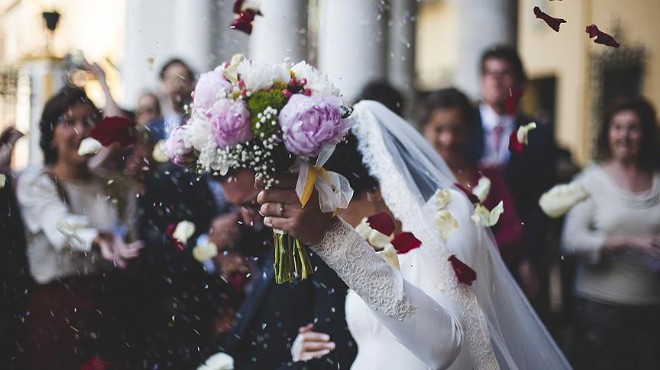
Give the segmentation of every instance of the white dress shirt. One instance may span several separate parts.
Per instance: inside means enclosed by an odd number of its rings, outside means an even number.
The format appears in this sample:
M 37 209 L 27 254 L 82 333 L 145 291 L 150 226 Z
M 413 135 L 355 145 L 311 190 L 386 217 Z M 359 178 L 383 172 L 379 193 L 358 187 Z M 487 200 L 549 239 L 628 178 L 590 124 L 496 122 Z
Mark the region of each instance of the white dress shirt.
M 489 105 L 482 103 L 479 107 L 483 127 L 484 143 L 484 154 L 481 161 L 483 165 L 490 166 L 501 166 L 508 162 L 510 155 L 508 148 L 510 135 L 515 130 L 515 116 L 511 115 L 500 115 L 493 110 Z M 496 151 L 491 136 L 496 125 L 501 125 L 503 129 L 500 138 L 500 142 L 498 150 Z

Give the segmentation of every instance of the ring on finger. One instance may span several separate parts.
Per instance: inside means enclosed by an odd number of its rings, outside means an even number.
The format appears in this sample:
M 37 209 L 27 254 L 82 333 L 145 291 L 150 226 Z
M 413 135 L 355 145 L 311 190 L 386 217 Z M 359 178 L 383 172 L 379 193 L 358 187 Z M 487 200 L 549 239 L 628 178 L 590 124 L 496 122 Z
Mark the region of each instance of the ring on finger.
M 284 208 L 284 203 L 279 202 L 278 205 L 277 213 L 278 217 L 282 217 L 283 216 Z

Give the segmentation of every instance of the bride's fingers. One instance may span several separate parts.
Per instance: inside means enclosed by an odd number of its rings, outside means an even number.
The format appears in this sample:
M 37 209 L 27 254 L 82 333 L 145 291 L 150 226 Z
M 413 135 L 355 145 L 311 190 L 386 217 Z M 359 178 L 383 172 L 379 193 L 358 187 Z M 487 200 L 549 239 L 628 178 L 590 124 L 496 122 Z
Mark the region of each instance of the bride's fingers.
M 269 202 L 277 202 L 295 205 L 299 205 L 300 202 L 298 197 L 293 189 L 270 189 L 268 190 L 263 190 L 258 194 L 257 199 L 257 203 L 263 204 Z
M 312 352 L 306 352 L 302 354 L 301 359 L 302 361 L 306 361 L 311 360 L 316 358 L 320 358 L 330 353 L 331 350 L 327 349 L 323 349 L 325 350 L 321 350 Z
M 298 331 L 300 333 L 305 333 L 310 331 L 314 328 L 314 324 L 312 323 L 310 323 L 306 325 L 299 328 Z

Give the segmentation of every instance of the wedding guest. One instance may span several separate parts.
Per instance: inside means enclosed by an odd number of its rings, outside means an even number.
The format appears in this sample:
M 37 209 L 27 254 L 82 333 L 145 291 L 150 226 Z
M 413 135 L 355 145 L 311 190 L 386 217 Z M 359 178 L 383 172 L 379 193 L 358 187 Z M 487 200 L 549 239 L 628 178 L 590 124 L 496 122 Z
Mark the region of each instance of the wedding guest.
M 30 314 L 27 319 L 28 344 L 26 349 L 29 369 L 78 369 L 84 363 L 96 358 L 122 365 L 121 342 L 114 334 L 111 314 L 105 308 L 103 287 L 105 271 L 126 266 L 129 260 L 137 257 L 142 244 L 138 241 L 126 243 L 118 230 L 127 226 L 110 198 L 106 196 L 108 183 L 88 169 L 88 157 L 77 154 L 80 144 L 99 119 L 99 112 L 83 90 L 75 87 L 64 87 L 46 103 L 40 121 L 40 146 L 44 154 L 44 165 L 28 169 L 18 178 L 17 195 L 28 235 L 27 254 L 31 274 L 37 283 L 28 302 Z
M 523 240 L 521 222 L 517 215 L 515 204 L 512 196 L 509 192 L 500 168 L 484 166 L 480 166 L 469 158 L 466 150 L 469 137 L 476 129 L 476 119 L 474 109 L 466 96 L 456 88 L 448 88 L 433 92 L 426 97 L 421 104 L 418 121 L 421 126 L 425 137 L 447 164 L 456 178 L 458 183 L 468 190 L 474 189 L 482 177 L 489 179 L 491 183 L 490 191 L 482 203 L 489 210 L 494 208 L 501 200 L 504 204 L 504 212 L 500 218 L 498 223 L 491 228 L 502 257 L 511 272 L 517 274 L 517 268 L 522 254 Z
M 164 63 L 160 70 L 159 75 L 161 83 L 161 91 L 162 95 L 160 101 L 164 121 L 167 128 L 175 127 L 183 123 L 183 118 L 185 114 L 185 106 L 192 101 L 192 92 L 195 85 L 195 74 L 189 65 L 181 59 L 177 58 L 172 58 Z
M 0 133 L 0 170 L 8 174 L 11 174 L 11 164 L 13 156 L 15 145 L 18 140 L 24 136 L 24 134 L 13 126 L 9 126 Z
M 160 103 L 158 97 L 155 93 L 147 91 L 141 94 L 139 98 L 137 103 L 136 118 L 137 123 L 141 125 L 148 125 L 152 122 L 162 117 L 162 113 Z
M 547 310 L 548 261 L 546 255 L 546 243 L 548 228 L 548 220 L 538 206 L 539 197 L 555 183 L 555 142 L 549 126 L 539 124 L 537 128 L 529 133 L 529 144 L 525 146 L 524 155 L 509 152 L 509 136 L 521 126 L 531 122 L 531 118 L 520 112 L 518 102 L 524 91 L 526 76 L 522 62 L 515 49 L 507 46 L 494 46 L 484 51 L 480 60 L 481 82 L 481 101 L 477 110 L 478 125 L 468 144 L 468 153 L 471 158 L 485 166 L 498 167 L 502 170 L 509 192 L 513 195 L 517 213 L 524 223 L 524 255 L 518 267 L 518 275 L 522 287 L 541 315 Z
M 237 314 L 237 321 L 221 342 L 221 350 L 234 358 L 236 369 L 311 369 L 348 369 L 355 356 L 356 346 L 347 328 L 344 313 L 346 286 L 332 270 L 317 256 L 312 254 L 315 271 L 308 279 L 294 283 L 276 284 L 273 268 L 274 257 L 272 240 L 272 229 L 264 226 L 256 198 L 259 192 L 254 186 L 255 178 L 252 172 L 244 170 L 226 175 L 221 181 L 226 199 L 238 208 L 242 223 L 241 234 L 234 247 L 247 256 L 253 269 L 247 288 L 246 296 Z M 338 349 L 318 359 L 293 363 L 290 350 L 299 328 L 311 322 L 315 323 L 316 329 L 325 332 Z
M 575 281 L 574 341 L 575 353 L 574 364 L 576 369 L 655 369 L 660 361 L 658 333 L 660 329 L 660 280 L 658 274 L 660 270 L 660 172 L 653 167 L 659 151 L 655 141 L 657 129 L 656 111 L 646 99 L 637 97 L 616 100 L 607 108 L 598 136 L 598 161 L 588 167 L 579 175 L 578 179 L 590 197 L 574 207 L 567 215 L 562 238 L 564 252 L 579 257 L 579 266 Z

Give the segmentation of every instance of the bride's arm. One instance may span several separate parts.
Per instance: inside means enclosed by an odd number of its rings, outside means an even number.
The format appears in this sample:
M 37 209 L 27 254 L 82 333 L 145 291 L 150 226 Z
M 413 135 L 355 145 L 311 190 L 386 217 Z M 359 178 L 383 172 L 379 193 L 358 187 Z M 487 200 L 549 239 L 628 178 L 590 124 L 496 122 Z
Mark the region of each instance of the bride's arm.
M 405 280 L 400 271 L 394 269 L 379 256 L 373 250 L 350 225 L 338 219 L 336 223 L 325 235 L 322 242 L 312 248 L 369 306 L 382 324 L 405 346 L 421 360 L 433 369 L 442 369 L 452 364 L 458 354 L 462 341 L 462 327 L 459 319 L 460 315 L 451 303 L 439 294 L 434 294 L 433 298 L 419 288 Z

